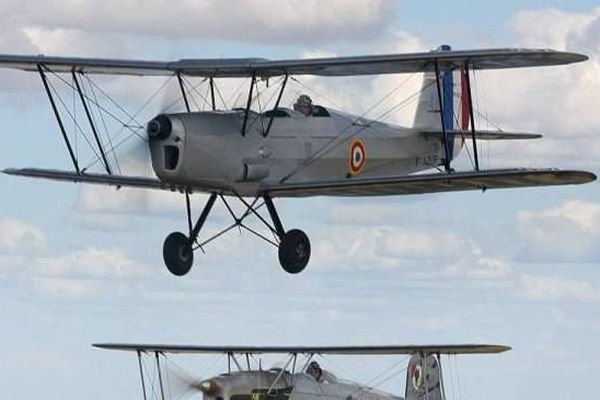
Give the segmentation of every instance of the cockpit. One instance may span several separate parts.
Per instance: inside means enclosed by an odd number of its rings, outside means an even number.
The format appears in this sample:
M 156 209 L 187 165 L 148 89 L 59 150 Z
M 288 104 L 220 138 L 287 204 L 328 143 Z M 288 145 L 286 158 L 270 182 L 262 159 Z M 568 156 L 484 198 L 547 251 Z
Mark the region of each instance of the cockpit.
M 312 361 L 306 368 L 305 373 L 313 378 L 320 383 L 333 383 L 337 382 L 337 377 L 332 373 L 328 371 L 322 369 L 320 365 L 316 361 Z
M 302 114 L 307 117 L 329 117 L 330 115 L 326 108 L 322 106 L 313 104 L 312 100 L 309 96 L 305 94 L 301 94 L 297 99 L 293 106 L 294 110 Z

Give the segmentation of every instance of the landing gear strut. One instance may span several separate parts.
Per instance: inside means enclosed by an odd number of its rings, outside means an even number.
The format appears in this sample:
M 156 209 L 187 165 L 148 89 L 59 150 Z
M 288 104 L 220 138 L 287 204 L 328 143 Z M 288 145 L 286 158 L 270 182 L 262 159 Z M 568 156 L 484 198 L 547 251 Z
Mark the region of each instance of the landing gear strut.
M 225 198 L 221 195 L 212 193 L 196 223 L 192 228 L 192 223 L 189 197 L 186 193 L 186 200 L 189 230 L 189 237 L 180 232 L 174 232 L 167 236 L 163 246 L 163 258 L 168 270 L 176 276 L 183 276 L 189 272 L 193 264 L 193 252 L 207 244 L 233 228 L 238 227 L 246 230 L 278 248 L 279 261 L 285 272 L 292 274 L 296 274 L 304 270 L 309 261 L 311 252 L 310 242 L 307 236 L 303 231 L 296 229 L 285 231 L 272 200 L 268 195 L 256 197 L 252 203 L 248 203 L 240 196 L 236 196 L 247 208 L 241 216 L 236 215 Z M 231 225 L 201 243 L 198 242 L 198 236 L 218 196 L 220 197 L 234 221 Z M 251 215 L 255 215 L 272 233 L 275 240 L 270 239 L 244 224 L 243 221 Z M 272 224 L 267 221 L 258 211 L 263 205 L 267 208 Z M 256 205 L 261 197 L 264 203 Z

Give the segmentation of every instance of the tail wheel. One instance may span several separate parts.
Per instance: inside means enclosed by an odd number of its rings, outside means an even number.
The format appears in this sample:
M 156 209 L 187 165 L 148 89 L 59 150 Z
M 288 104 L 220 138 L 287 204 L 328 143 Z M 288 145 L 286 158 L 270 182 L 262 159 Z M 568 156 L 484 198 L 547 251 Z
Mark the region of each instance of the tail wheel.
M 163 247 L 163 258 L 168 270 L 173 274 L 177 276 L 183 276 L 189 272 L 193 263 L 193 252 L 192 247 L 187 236 L 179 232 L 174 232 L 166 237 Z
M 279 260 L 282 267 L 285 271 L 291 274 L 296 274 L 304 270 L 310 258 L 311 250 L 310 242 L 308 236 L 302 231 L 297 229 L 293 229 L 284 234 L 279 245 Z

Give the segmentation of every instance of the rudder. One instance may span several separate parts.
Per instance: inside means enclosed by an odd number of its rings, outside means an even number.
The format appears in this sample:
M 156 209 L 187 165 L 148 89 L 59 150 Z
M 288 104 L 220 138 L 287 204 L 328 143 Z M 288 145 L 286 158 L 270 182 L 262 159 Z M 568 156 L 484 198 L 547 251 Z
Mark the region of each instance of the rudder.
M 407 374 L 405 400 L 443 400 L 442 374 L 437 357 L 431 354 L 424 358 L 420 353 L 415 353 L 408 362 Z

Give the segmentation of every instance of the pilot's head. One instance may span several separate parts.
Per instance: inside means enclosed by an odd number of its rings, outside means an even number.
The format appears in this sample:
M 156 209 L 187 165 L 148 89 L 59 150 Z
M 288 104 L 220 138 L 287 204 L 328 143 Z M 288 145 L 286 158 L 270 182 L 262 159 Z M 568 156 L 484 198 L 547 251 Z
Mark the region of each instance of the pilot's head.
M 316 379 L 318 381 L 320 381 L 322 376 L 323 371 L 319 365 L 316 361 L 312 361 L 308 366 L 306 370 L 306 373 L 310 375 Z
M 307 95 L 303 94 L 298 97 L 298 98 L 295 104 L 294 103 L 294 108 L 295 110 L 300 112 L 306 116 L 308 116 L 312 114 L 312 99 Z

